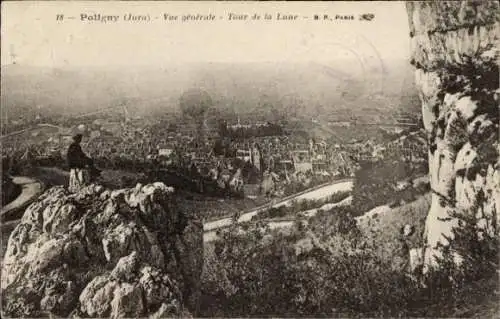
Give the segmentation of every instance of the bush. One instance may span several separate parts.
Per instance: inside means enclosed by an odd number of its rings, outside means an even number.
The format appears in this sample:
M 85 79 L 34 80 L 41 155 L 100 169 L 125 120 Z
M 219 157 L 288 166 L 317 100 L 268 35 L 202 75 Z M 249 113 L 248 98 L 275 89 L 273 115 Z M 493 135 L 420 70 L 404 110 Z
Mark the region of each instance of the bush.
M 297 213 L 319 208 L 324 205 L 328 203 L 337 203 L 341 201 L 350 196 L 350 192 L 346 191 L 339 191 L 324 199 L 309 200 L 305 200 L 293 201 L 291 205 L 288 206 L 272 207 L 252 217 L 252 220 L 259 220 L 272 218 L 287 217 L 294 217 Z
M 404 291 L 398 295 L 395 290 L 405 279 L 404 275 L 395 272 L 369 250 L 360 250 L 348 239 L 356 228 L 345 228 L 346 222 L 344 218 L 332 219 L 328 228 L 340 231 L 335 235 L 323 234 L 319 239 L 308 229 L 306 238 L 301 238 L 298 231 L 288 236 L 264 229 L 255 228 L 242 235 L 234 229 L 224 233 L 222 240 L 215 243 L 215 248 L 207 253 L 203 278 L 203 304 L 201 313 L 205 316 L 315 316 L 326 317 L 359 313 L 374 315 L 378 313 L 397 315 L 400 308 L 408 299 Z M 297 250 L 300 240 L 313 241 L 312 246 L 305 250 Z M 381 297 L 392 296 L 381 303 Z
M 428 186 L 419 186 L 416 188 L 411 187 L 403 190 L 398 190 L 397 184 L 402 181 L 411 179 L 415 177 L 426 173 L 427 167 L 427 163 L 414 164 L 416 163 L 403 162 L 397 159 L 386 159 L 377 161 L 367 161 L 360 163 L 360 168 L 356 171 L 352 194 L 353 198 L 353 206 L 358 213 L 361 214 L 375 207 L 389 203 L 399 203 L 401 200 L 407 202 L 415 199 L 415 195 L 421 195 L 427 190 Z
M 459 267 L 451 262 L 451 250 L 441 262 L 442 270 L 430 272 L 426 277 L 417 282 L 406 273 L 393 266 L 391 259 L 382 259 L 374 246 L 361 237 L 347 207 L 332 212 L 316 215 L 306 227 L 298 223 L 290 235 L 285 235 L 259 226 L 250 228 L 243 235 L 235 227 L 222 234 L 222 239 L 206 252 L 204 273 L 202 277 L 202 300 L 201 315 L 213 317 L 220 316 L 229 317 L 250 316 L 261 317 L 278 316 L 282 317 L 413 316 L 450 316 L 477 311 L 476 307 L 488 299 L 496 300 L 494 291 L 498 283 L 498 236 L 484 235 L 480 242 L 474 224 L 458 233 L 452 246 L 454 251 L 460 251 L 466 256 L 464 264 Z

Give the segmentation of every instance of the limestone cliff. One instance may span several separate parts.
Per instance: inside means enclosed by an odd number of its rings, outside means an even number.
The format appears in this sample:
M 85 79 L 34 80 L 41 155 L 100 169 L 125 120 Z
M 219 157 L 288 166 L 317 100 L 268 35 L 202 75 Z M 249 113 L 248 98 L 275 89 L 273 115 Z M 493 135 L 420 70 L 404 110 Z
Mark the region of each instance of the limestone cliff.
M 424 256 L 425 266 L 436 265 L 435 258 L 442 255 L 441 245 L 448 246 L 453 236 L 452 229 L 462 226 L 455 214 L 474 216 L 481 233 L 498 231 L 498 215 L 500 211 L 499 158 L 499 77 L 498 42 L 500 14 L 499 1 L 422 1 L 407 3 L 412 51 L 411 62 L 415 66 L 416 81 L 420 94 L 424 124 L 429 144 L 429 165 L 432 194 L 432 203 L 426 222 L 426 244 Z
M 196 219 L 178 210 L 174 202 L 173 189 L 161 183 L 144 185 L 138 184 L 135 188 L 110 191 L 98 185 L 91 185 L 74 194 L 70 194 L 62 187 L 51 188 L 26 210 L 20 223 L 10 236 L 2 270 L 2 310 L 4 315 L 38 317 L 50 314 L 61 316 L 71 315 L 97 317 L 134 317 L 150 315 L 177 315 L 195 311 L 203 260 L 203 235 L 202 224 Z

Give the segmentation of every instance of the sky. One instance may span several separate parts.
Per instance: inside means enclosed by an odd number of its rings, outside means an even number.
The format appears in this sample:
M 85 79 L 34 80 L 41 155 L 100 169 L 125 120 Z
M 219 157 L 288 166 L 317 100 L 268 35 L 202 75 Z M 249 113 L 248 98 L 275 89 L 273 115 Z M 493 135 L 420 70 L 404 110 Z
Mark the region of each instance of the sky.
M 1 19 L 1 65 L 13 64 L 14 59 L 18 65 L 53 67 L 118 66 L 163 66 L 194 62 L 221 62 L 225 63 L 330 61 L 347 69 L 379 68 L 383 65 L 390 65 L 391 60 L 407 59 L 409 54 L 409 33 L 406 10 L 403 2 L 317 2 L 313 3 L 297 2 L 280 3 L 264 2 L 110 2 L 2 2 Z M 181 16 L 188 14 L 213 14 L 217 17 L 216 21 L 163 21 L 163 13 Z M 95 14 L 120 16 L 119 22 L 98 22 L 80 21 L 80 14 L 91 16 Z M 262 19 L 255 21 L 227 21 L 228 13 L 253 15 L 258 13 Z M 356 20 L 313 21 L 314 14 L 322 15 L 327 14 L 333 18 L 337 15 L 353 15 Z M 149 15 L 153 20 L 149 22 L 137 22 L 123 21 L 123 16 L 129 13 L 136 15 Z M 296 21 L 278 21 L 274 18 L 279 14 L 298 14 L 300 18 Z M 358 21 L 359 14 L 374 13 L 373 21 Z M 56 21 L 56 14 L 75 16 L 75 20 Z M 264 13 L 272 14 L 273 20 L 264 20 Z

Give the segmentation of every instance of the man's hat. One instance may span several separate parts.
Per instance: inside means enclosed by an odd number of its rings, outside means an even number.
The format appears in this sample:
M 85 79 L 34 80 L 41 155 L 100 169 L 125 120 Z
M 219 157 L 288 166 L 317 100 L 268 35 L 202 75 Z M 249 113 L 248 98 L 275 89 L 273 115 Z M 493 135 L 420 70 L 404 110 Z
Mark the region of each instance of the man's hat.
M 79 133 L 78 133 L 74 135 L 73 138 L 74 141 L 81 140 L 83 137 L 83 135 Z

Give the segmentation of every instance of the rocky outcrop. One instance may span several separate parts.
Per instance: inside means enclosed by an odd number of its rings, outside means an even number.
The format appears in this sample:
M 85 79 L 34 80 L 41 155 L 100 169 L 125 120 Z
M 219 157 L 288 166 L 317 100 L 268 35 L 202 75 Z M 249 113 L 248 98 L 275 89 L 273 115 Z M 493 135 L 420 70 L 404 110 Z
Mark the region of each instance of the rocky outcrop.
M 177 209 L 173 196 L 174 190 L 160 182 L 146 185 L 137 184 L 135 188 L 110 191 L 98 185 L 91 185 L 72 195 L 64 187 L 55 187 L 48 190 L 35 202 L 27 208 L 20 223 L 11 234 L 4 260 L 1 279 L 2 287 L 3 314 L 9 316 L 24 316 L 37 317 L 51 314 L 60 316 L 123 317 L 178 315 L 196 311 L 203 257 L 203 230 L 201 222 L 194 217 Z
M 431 265 L 436 266 L 437 257 L 442 257 L 442 247 L 449 246 L 454 236 L 454 230 L 462 226 L 456 214 L 475 218 L 480 232 L 492 233 L 498 230 L 498 215 L 500 211 L 499 148 L 499 77 L 498 42 L 500 14 L 498 1 L 424 1 L 407 3 L 412 49 L 411 61 L 416 68 L 416 83 L 420 92 L 424 125 L 427 133 L 429 148 L 429 163 L 432 194 L 432 202 L 426 222 L 426 245 L 423 259 L 427 270 Z M 456 255 L 456 260 L 460 261 L 460 255 Z

